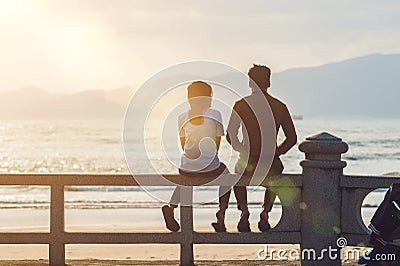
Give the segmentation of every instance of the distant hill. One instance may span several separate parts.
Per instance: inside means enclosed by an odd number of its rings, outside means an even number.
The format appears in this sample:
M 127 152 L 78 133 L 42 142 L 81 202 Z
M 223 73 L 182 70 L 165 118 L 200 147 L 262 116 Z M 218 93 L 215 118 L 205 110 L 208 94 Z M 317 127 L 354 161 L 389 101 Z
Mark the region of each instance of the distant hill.
M 400 86 L 398 80 L 400 65 L 400 55 L 390 55 L 375 54 L 361 57 L 314 67 L 292 69 L 272 75 L 272 83 L 271 94 L 281 99 L 286 103 L 293 114 L 301 115 L 306 118 L 311 116 L 352 117 L 373 117 L 400 118 L 400 110 L 399 106 Z M 85 119 L 92 118 L 123 118 L 126 107 L 133 93 L 135 88 L 127 87 L 111 90 L 92 90 L 73 94 L 53 93 L 39 88 L 29 87 L 13 91 L 0 92 L 0 118 L 6 119 L 77 118 Z M 244 84 L 248 82 L 239 80 Z
M 367 56 L 361 57 L 315 67 L 301 68 L 292 69 L 273 75 L 272 80 L 271 94 L 275 95 L 285 101 L 289 107 L 292 113 L 300 114 L 306 117 L 311 116 L 361 117 L 371 117 L 400 118 L 400 83 L 398 79 L 400 68 L 400 55 L 390 55 L 375 54 Z
M 83 118 L 81 119 L 96 118 L 122 118 L 124 114 L 127 105 L 133 92 L 133 88 L 127 87 L 114 90 L 98 90 L 86 91 L 74 94 L 52 93 L 42 89 L 30 87 L 12 91 L 0 92 L 0 118 L 13 119 L 55 119 L 59 118 L 72 119 Z

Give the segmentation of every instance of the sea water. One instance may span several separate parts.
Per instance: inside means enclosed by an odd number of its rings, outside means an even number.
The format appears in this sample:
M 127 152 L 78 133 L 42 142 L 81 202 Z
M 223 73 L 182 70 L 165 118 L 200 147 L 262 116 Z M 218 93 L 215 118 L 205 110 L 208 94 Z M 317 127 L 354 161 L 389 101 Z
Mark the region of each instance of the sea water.
M 0 173 L 129 173 L 124 156 L 122 141 L 123 120 L 27 120 L 15 121 L 0 121 Z M 299 143 L 308 136 L 323 131 L 327 131 L 341 138 L 349 144 L 349 151 L 342 157 L 347 163 L 344 174 L 377 175 L 400 175 L 400 120 L 378 119 L 329 119 L 306 118 L 295 122 Z M 68 187 L 66 193 L 66 209 L 116 209 L 139 208 L 146 209 L 157 208 L 163 204 L 139 187 Z M 180 154 L 172 154 L 172 160 L 165 159 L 165 152 L 162 148 L 162 144 L 179 145 L 177 133 L 172 130 L 161 136 L 159 126 L 150 127 L 145 130 L 150 155 L 131 152 L 131 171 L 137 174 L 150 173 L 154 170 L 143 163 L 149 155 L 158 172 L 167 173 L 177 173 L 175 162 L 179 161 Z M 49 208 L 49 187 L 31 186 L 2 186 L 0 190 L 0 208 Z M 287 173 L 301 173 L 299 162 L 305 157 L 295 146 L 282 159 Z M 379 190 L 369 194 L 364 201 L 362 212 L 367 221 L 383 198 L 385 190 Z M 222 161 L 233 171 L 237 156 L 231 149 L 228 143 L 223 138 L 219 154 Z M 253 189 L 249 194 L 249 205 L 257 209 L 263 197 L 263 188 Z M 205 187 L 195 190 L 195 201 L 200 202 L 205 193 L 218 193 L 216 188 Z M 199 207 L 198 213 L 207 212 L 206 208 L 216 208 L 217 200 Z M 167 198 L 173 188 L 151 188 Z M 277 199 L 274 209 L 273 216 L 278 220 L 280 214 L 279 199 Z M 283 134 L 279 133 L 278 141 L 283 139 Z M 131 145 L 140 145 L 141 139 Z M 234 196 L 230 197 L 234 205 Z

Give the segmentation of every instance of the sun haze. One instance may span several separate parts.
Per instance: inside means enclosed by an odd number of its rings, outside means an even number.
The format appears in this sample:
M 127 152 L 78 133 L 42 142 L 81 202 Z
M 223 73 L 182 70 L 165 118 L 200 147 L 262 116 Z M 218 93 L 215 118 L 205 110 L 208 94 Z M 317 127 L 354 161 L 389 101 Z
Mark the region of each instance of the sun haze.
M 376 1 L 337 1 L 333 2 L 307 1 L 296 2 L 278 1 L 254 1 L 247 3 L 240 1 L 128 1 L 90 0 L 86 1 L 68 0 L 51 1 L 47 0 L 0 0 L 0 33 L 2 37 L 0 55 L 0 90 L 10 90 L 28 86 L 34 86 L 51 90 L 69 92 L 96 89 L 111 89 L 131 84 L 140 84 L 155 72 L 169 65 L 184 61 L 203 59 L 223 62 L 245 71 L 251 63 L 263 62 L 269 64 L 275 73 L 293 67 L 316 65 L 373 53 L 399 53 L 400 25 L 398 18 L 400 3 L 396 1 L 386 1 L 384 5 Z

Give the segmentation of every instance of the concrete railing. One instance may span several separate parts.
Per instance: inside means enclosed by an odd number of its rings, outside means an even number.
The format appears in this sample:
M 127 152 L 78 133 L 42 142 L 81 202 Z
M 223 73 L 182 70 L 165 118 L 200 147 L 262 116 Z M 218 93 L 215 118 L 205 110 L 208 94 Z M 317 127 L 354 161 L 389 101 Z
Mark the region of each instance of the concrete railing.
M 193 210 L 191 206 L 181 206 L 181 231 L 174 233 L 96 233 L 66 232 L 64 218 L 64 186 L 135 186 L 139 185 L 131 175 L 95 174 L 0 174 L 0 185 L 31 185 L 51 187 L 50 217 L 50 233 L 0 233 L 0 244 L 49 244 L 49 260 L 51 265 L 65 265 L 65 244 L 180 244 L 180 265 L 194 265 L 193 244 L 300 244 L 301 250 L 314 249 L 317 253 L 329 246 L 336 247 L 336 239 L 341 236 L 345 237 L 350 245 L 366 245 L 368 231 L 361 219 L 361 205 L 365 196 L 374 189 L 387 187 L 399 179 L 392 177 L 353 176 L 342 175 L 342 170 L 347 164 L 341 160 L 341 154 L 347 151 L 347 144 L 327 133 L 322 133 L 306 139 L 299 147 L 305 154 L 305 159 L 301 163 L 303 170 L 302 174 L 287 174 L 267 179 L 263 185 L 267 185 L 279 195 L 282 206 L 282 216 L 278 224 L 269 232 L 233 233 L 204 233 L 193 231 Z M 186 196 L 191 194 L 195 181 L 188 179 L 183 180 L 179 175 L 164 175 L 171 181 L 186 185 L 184 191 Z M 311 259 L 301 261 L 303 265 L 341 265 L 340 258 L 334 260 L 326 259 L 315 261 Z M 159 186 L 156 175 L 140 175 L 140 185 Z M 244 186 L 249 184 L 249 179 L 243 176 L 236 185 Z M 233 178 L 230 174 L 222 178 Z M 144 184 L 142 180 L 148 180 L 148 184 Z

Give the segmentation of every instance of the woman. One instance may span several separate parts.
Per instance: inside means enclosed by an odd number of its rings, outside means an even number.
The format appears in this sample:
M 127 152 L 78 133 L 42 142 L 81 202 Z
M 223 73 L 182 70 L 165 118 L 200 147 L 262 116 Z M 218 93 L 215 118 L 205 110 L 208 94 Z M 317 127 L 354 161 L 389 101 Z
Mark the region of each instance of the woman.
M 200 81 L 192 82 L 188 87 L 188 98 L 190 109 L 179 116 L 178 121 L 180 141 L 183 152 L 180 165 L 179 172 L 182 176 L 189 177 L 217 177 L 222 174 L 227 172 L 227 167 L 218 159 L 218 151 L 221 139 L 224 134 L 221 113 L 211 108 L 212 94 L 212 87 L 207 83 Z M 166 226 L 169 230 L 174 232 L 179 231 L 180 227 L 179 223 L 174 219 L 174 210 L 180 202 L 180 187 L 176 187 L 169 204 L 162 207 L 162 210 Z M 223 219 L 218 219 L 217 223 L 212 224 L 215 230 L 223 232 L 226 231 L 225 225 Z M 220 210 L 217 214 L 217 218 L 221 216 L 219 213 L 225 213 L 228 203 L 224 203 L 224 207 L 220 205 Z M 220 187 L 220 195 L 230 189 Z

